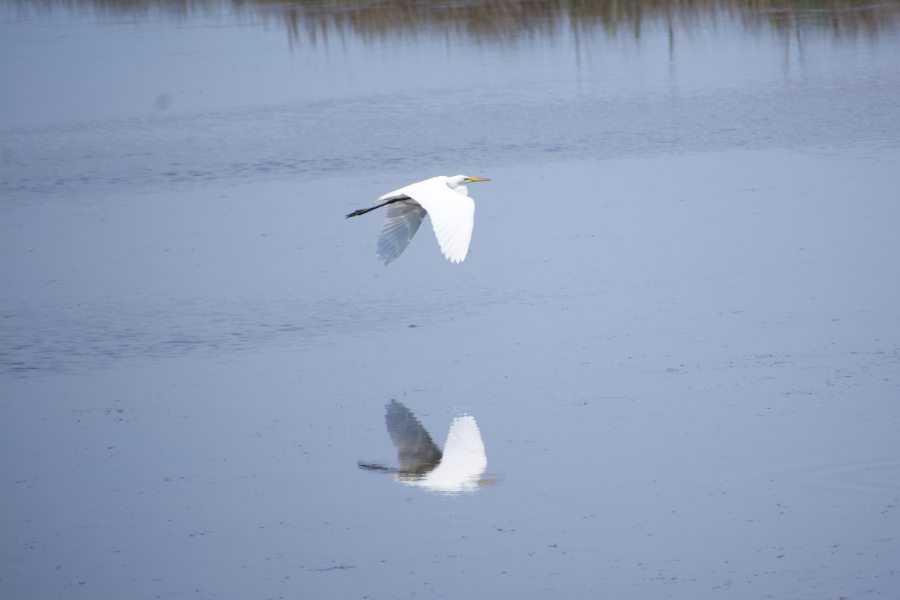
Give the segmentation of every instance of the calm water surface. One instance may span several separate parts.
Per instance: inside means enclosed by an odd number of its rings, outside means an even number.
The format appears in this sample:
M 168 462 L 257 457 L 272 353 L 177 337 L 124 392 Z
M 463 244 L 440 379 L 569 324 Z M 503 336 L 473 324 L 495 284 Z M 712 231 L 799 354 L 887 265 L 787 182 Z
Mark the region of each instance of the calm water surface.
M 823 3 L 817 10 L 744 10 L 724 0 L 670 11 L 653 3 L 515 3 L 443 5 L 292 3 L 4 3 L 0 36 L 0 286 L 2 378 L 0 597 L 9 598 L 702 598 L 801 599 L 891 597 L 900 592 L 900 368 L 900 203 L 900 4 Z M 443 260 L 427 222 L 401 258 L 385 269 L 374 258 L 380 215 L 343 219 L 387 191 L 433 175 L 460 173 L 493 180 L 469 187 L 478 205 L 471 252 L 461 266 Z

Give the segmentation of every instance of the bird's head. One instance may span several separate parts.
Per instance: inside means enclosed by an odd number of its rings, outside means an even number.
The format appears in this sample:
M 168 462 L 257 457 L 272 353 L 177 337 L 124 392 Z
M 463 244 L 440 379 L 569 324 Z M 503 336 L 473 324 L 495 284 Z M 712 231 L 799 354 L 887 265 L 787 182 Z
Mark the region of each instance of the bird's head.
M 452 189 L 454 189 L 461 185 L 471 182 L 477 182 L 490 181 L 489 179 L 470 177 L 462 175 L 456 175 L 458 176 L 449 177 L 447 181 L 447 185 Z

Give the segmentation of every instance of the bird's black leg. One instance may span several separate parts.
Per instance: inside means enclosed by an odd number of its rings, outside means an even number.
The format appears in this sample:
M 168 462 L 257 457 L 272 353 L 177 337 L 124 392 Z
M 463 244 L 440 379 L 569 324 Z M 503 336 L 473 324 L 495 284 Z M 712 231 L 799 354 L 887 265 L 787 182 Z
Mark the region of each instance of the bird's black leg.
M 408 200 L 412 199 L 407 196 L 401 196 L 403 197 L 393 198 L 383 203 L 368 208 L 356 210 L 351 213 L 346 215 L 345 219 L 346 218 L 362 215 L 392 203 Z

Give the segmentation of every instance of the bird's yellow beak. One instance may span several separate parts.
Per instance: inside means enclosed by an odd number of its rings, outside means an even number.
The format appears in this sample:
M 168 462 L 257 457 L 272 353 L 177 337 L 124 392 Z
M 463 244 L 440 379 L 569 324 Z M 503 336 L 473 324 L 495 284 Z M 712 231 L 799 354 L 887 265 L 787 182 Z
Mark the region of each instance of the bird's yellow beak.
M 475 182 L 490 181 L 490 179 L 481 178 L 469 177 L 468 177 L 464 180 L 467 182 Z

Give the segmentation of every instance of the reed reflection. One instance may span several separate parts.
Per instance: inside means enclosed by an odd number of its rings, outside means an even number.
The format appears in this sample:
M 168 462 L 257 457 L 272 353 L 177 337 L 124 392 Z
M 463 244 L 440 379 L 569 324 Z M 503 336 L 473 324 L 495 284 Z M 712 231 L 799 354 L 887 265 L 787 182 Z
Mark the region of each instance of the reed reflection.
M 433 441 L 429 433 L 408 408 L 393 399 L 386 407 L 385 419 L 388 432 L 398 453 L 398 469 L 393 469 L 379 464 L 359 462 L 359 467 L 366 470 L 390 473 L 394 475 L 395 480 L 432 491 L 447 493 L 472 492 L 494 481 L 481 479 L 487 465 L 487 461 L 481 435 L 474 417 L 466 415 L 455 418 L 452 423 L 442 452 Z
M 342 35 L 350 32 L 371 40 L 382 40 L 432 35 L 471 39 L 481 42 L 524 40 L 553 36 L 565 28 L 584 35 L 596 33 L 640 37 L 642 28 L 656 25 L 689 31 L 728 18 L 737 19 L 750 29 L 815 30 L 837 37 L 847 37 L 859 34 L 871 36 L 900 29 L 900 3 L 863 0 L 571 0 L 565 3 L 554 0 L 481 0 L 451 3 L 434 0 L 386 0 L 375 3 L 363 0 L 2 0 L 3 4 L 24 12 L 74 9 L 102 14 L 126 14 L 139 17 L 170 15 L 182 20 L 197 14 L 235 15 L 251 23 L 259 19 L 281 21 L 287 28 L 293 41 L 325 41 L 331 31 Z

